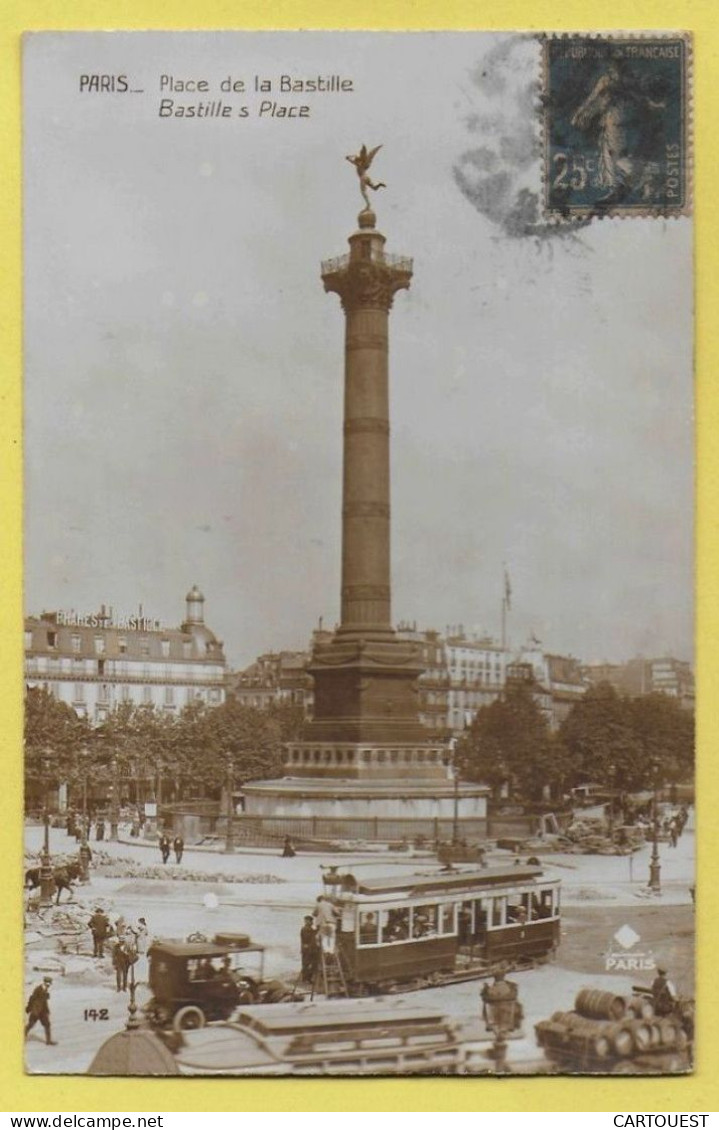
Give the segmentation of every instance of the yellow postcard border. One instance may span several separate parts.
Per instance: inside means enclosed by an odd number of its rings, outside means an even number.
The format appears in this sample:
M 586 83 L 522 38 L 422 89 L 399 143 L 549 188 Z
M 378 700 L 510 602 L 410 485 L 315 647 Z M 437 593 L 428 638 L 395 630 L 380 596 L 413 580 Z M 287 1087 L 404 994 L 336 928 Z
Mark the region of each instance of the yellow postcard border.
M 719 776 L 712 763 L 719 744 L 718 673 L 719 588 L 715 580 L 719 533 L 715 501 L 719 491 L 719 397 L 714 373 L 719 367 L 719 213 L 716 174 L 719 167 L 719 18 L 714 0 L 626 0 L 598 5 L 590 0 L 504 0 L 501 5 L 488 0 L 396 0 L 391 7 L 380 1 L 277 0 L 270 6 L 254 0 L 86 0 L 6 0 L 0 8 L 0 137 L 2 146 L 0 234 L 0 322 L 3 344 L 0 395 L 0 524 L 4 537 L 0 610 L 0 751 L 3 776 L 0 856 L 5 866 L 4 935 L 7 939 L 0 978 L 0 1018 L 3 1054 L 0 1058 L 0 1103 L 4 1111 L 485 1111 L 717 1111 L 719 1105 L 719 979 L 714 972 L 717 916 L 716 858 L 719 851 Z M 22 998 L 20 901 L 14 893 L 21 878 L 22 599 L 21 352 L 20 35 L 24 30 L 96 30 L 113 29 L 299 28 L 413 30 L 439 29 L 574 30 L 592 31 L 687 30 L 694 34 L 695 216 L 697 287 L 697 664 L 699 763 L 698 788 L 701 841 L 698 892 L 698 1067 L 690 1077 L 371 1080 L 135 1080 L 82 1078 L 25 1076 L 22 1069 Z

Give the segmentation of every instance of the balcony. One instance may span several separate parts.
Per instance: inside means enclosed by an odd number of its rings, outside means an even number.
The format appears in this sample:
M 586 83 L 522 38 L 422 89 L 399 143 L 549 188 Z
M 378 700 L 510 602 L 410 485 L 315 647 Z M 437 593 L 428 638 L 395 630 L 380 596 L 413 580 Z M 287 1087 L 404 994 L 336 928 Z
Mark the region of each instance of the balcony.
M 393 269 L 411 274 L 413 270 L 413 259 L 409 257 L 390 254 L 375 251 L 370 260 L 355 258 L 353 262 L 368 262 L 378 263 Z M 352 259 L 348 252 L 342 255 L 321 262 L 321 276 L 341 273 L 347 270 Z

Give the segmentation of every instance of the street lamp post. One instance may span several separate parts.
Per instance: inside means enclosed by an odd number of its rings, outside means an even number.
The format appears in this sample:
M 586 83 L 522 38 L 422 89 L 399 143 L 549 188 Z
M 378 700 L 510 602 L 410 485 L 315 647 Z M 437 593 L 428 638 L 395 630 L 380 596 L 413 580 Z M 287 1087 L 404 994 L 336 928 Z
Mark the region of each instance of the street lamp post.
M 457 772 L 456 763 L 453 763 L 453 845 L 457 845 L 459 841 L 459 820 L 458 816 L 459 800 L 459 780 Z
M 234 834 L 234 804 L 233 799 L 234 777 L 234 767 L 232 759 L 228 758 L 227 768 L 226 791 L 227 795 L 226 812 L 226 818 L 227 822 L 226 831 L 225 853 L 234 853 L 235 849 Z
M 660 877 L 661 871 L 658 843 L 658 775 L 659 765 L 655 761 L 652 766 L 653 770 L 653 834 L 652 851 L 650 863 L 649 888 L 655 895 L 661 894 L 661 881 Z
M 610 784 L 610 798 L 608 808 L 608 830 L 609 838 L 613 843 L 614 835 L 615 813 L 614 809 L 615 801 L 615 794 L 616 766 L 612 764 L 608 767 Z
M 44 800 L 43 807 L 44 841 L 41 856 L 40 881 L 40 905 L 46 906 L 51 904 L 54 891 L 54 880 L 49 846 L 48 775 L 48 761 L 44 758 L 42 762 Z
M 85 747 L 82 752 L 82 770 L 83 776 L 82 781 L 83 797 L 82 808 L 81 841 L 79 852 L 80 876 L 81 882 L 86 883 L 89 877 L 89 864 L 91 855 L 87 840 L 88 829 L 87 814 L 87 765 L 88 751 Z
M 110 824 L 110 840 L 114 842 L 118 842 L 119 806 L 119 791 L 118 766 L 116 757 L 113 757 L 111 763 L 112 780 L 111 789 Z

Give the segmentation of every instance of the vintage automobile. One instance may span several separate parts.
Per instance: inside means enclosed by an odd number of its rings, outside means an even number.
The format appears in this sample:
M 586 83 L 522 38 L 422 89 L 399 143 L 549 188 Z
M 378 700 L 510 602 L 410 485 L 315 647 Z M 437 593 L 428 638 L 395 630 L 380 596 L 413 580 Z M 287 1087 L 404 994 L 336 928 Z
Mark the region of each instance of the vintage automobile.
M 247 934 L 216 934 L 212 941 L 157 941 L 149 948 L 149 983 L 153 996 L 145 1007 L 146 1016 L 153 1027 L 181 1031 L 203 1027 L 207 1021 L 227 1020 L 243 1005 L 286 999 L 290 992 L 283 982 L 264 980 L 264 947 L 251 942 Z M 258 967 L 248 970 L 248 955 L 254 955 Z

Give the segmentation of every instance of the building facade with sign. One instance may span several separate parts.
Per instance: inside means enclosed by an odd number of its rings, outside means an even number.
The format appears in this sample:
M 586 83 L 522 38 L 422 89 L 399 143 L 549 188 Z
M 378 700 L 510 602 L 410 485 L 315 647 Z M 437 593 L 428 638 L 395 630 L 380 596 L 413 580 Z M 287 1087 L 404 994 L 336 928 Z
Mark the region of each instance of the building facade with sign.
M 168 628 L 139 611 L 137 616 L 117 618 L 109 608 L 88 616 L 59 610 L 25 618 L 25 679 L 27 688 L 41 686 L 95 724 L 101 724 L 112 710 L 123 703 L 150 706 L 177 714 L 187 705 L 199 701 L 211 706 L 221 705 L 225 697 L 226 662 L 222 643 L 204 623 L 204 596 L 195 585 L 186 596 L 185 618 L 179 627 Z

